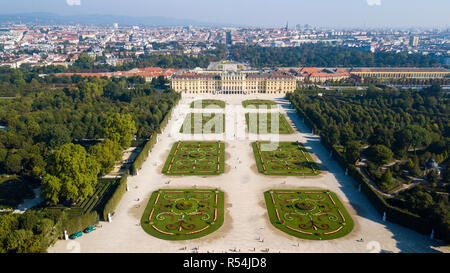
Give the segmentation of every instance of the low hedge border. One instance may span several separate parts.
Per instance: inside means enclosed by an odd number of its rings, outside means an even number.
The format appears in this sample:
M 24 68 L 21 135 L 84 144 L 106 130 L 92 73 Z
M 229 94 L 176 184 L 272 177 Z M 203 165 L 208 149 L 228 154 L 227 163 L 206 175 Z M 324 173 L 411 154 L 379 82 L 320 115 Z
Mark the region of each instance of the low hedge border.
M 129 171 L 132 176 L 137 175 L 139 169 L 140 169 L 147 158 L 153 147 L 156 143 L 157 138 L 157 134 L 152 134 L 152 135 L 147 142 L 145 142 L 144 146 L 131 165 Z M 166 115 L 162 121 L 161 122 L 159 128 L 158 133 L 161 133 L 165 127 L 166 127 L 171 116 L 173 111 L 173 108 L 166 114 Z M 179 100 L 177 100 L 174 105 L 173 107 L 178 103 Z
M 61 226 L 63 231 L 66 230 L 69 236 L 70 235 L 78 231 L 82 231 L 86 228 L 90 226 L 96 225 L 99 221 L 99 216 L 97 212 L 96 211 L 92 211 L 87 213 L 76 216 L 70 217 L 68 216 L 64 213 L 62 224 Z
M 127 186 L 127 175 L 125 175 L 121 177 L 115 190 L 111 197 L 107 202 L 104 207 L 102 215 L 104 221 L 108 220 L 108 214 L 113 212 L 117 206 L 125 192 L 126 192 Z

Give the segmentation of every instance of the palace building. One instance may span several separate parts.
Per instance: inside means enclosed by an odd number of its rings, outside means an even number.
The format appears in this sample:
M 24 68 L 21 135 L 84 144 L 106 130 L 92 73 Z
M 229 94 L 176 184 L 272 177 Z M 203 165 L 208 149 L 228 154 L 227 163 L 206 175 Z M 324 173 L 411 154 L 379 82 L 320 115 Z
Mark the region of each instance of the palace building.
M 443 68 L 353 68 L 350 72 L 351 74 L 359 77 L 363 80 L 365 78 L 390 79 L 442 79 L 450 77 L 450 70 Z
M 301 68 L 289 68 L 279 69 L 282 71 L 286 71 L 290 73 L 295 76 L 298 82 L 302 82 L 309 81 L 315 83 L 323 83 L 327 81 L 337 81 L 344 80 L 350 78 L 349 69 L 343 68 L 326 68 L 306 67 Z
M 198 71 L 196 72 L 183 72 L 172 76 L 171 83 L 171 88 L 180 93 L 221 94 L 283 94 L 296 91 L 296 78 L 292 75 L 285 73 L 273 71 L 268 72 L 254 71 Z

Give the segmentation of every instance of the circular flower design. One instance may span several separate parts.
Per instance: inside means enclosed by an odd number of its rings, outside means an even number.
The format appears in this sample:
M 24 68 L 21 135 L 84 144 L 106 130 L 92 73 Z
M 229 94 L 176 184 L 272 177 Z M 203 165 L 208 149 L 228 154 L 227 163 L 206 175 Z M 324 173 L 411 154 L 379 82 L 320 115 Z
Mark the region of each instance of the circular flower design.
M 294 206 L 298 209 L 304 211 L 310 211 L 314 209 L 315 207 L 315 205 L 313 203 L 305 201 L 300 201 L 296 203 L 295 204 Z

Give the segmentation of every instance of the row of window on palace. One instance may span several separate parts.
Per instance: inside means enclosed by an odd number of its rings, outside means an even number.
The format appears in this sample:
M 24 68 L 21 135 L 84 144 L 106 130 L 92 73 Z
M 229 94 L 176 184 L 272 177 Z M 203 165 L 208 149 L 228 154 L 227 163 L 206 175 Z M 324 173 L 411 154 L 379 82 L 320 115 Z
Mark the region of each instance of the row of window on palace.
M 360 76 L 365 77 L 371 77 L 392 78 L 407 78 L 411 77 L 416 78 L 443 78 L 448 75 L 445 73 L 394 73 L 361 73 Z

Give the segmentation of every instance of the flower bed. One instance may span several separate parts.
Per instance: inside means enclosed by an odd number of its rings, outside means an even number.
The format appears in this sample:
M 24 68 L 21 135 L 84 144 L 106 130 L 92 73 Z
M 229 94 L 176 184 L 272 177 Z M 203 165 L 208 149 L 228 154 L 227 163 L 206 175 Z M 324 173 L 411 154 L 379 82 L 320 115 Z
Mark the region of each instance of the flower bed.
M 160 239 L 171 240 L 187 240 L 205 236 L 217 230 L 222 226 L 224 219 L 224 193 L 218 190 L 208 189 L 172 189 L 164 189 L 152 193 L 146 209 L 141 219 L 141 227 L 149 234 Z
M 347 211 L 338 198 L 335 193 L 325 190 L 271 190 L 264 193 L 269 216 L 271 223 L 277 228 L 293 236 L 305 239 L 318 240 L 328 240 L 342 237 L 350 233 L 353 229 L 354 223 Z
M 262 144 L 267 144 L 270 142 L 255 142 L 252 144 L 257 167 L 259 172 L 266 175 L 287 175 L 310 176 L 314 176 L 320 174 L 320 170 L 314 162 L 309 154 L 301 144 L 296 142 L 280 142 L 277 147 L 270 151 L 263 151 L 261 147 Z
M 225 158 L 224 160 L 225 148 L 224 142 L 200 141 L 189 141 L 181 142 L 181 141 L 174 144 L 163 168 L 162 172 L 167 175 L 218 175 L 224 172 Z

